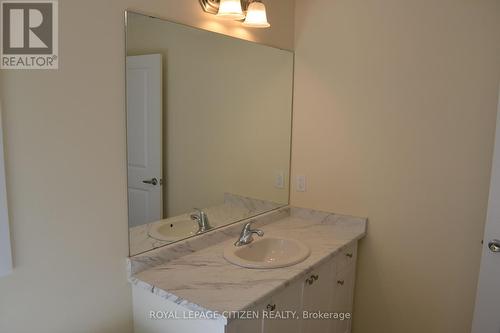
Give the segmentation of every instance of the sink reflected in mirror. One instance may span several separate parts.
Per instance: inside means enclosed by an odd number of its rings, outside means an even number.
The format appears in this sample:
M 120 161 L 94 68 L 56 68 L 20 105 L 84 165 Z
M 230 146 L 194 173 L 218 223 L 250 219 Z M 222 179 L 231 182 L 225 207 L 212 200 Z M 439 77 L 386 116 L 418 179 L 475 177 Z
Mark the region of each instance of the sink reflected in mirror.
M 172 242 L 176 240 L 186 238 L 195 235 L 198 231 L 198 227 L 196 223 L 191 220 L 183 220 L 177 221 L 167 221 L 163 223 L 156 224 L 151 227 L 149 231 L 149 236 L 158 240 Z
M 231 245 L 224 249 L 224 258 L 231 263 L 242 267 L 258 269 L 288 267 L 299 263 L 308 258 L 310 254 L 310 250 L 308 246 L 294 239 L 278 238 L 269 237 L 256 240 L 248 245 L 238 246 Z

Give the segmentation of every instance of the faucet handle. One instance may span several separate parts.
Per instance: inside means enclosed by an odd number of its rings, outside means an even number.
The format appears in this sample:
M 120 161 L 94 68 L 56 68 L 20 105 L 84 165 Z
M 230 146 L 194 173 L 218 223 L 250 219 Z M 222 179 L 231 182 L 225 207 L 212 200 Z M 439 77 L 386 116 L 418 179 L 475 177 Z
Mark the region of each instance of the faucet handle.
M 242 231 L 246 231 L 250 230 L 251 226 L 254 221 L 253 220 L 248 222 L 244 225 L 244 226 Z
M 206 219 L 207 215 L 206 213 L 203 209 L 197 208 L 193 208 L 194 212 L 192 215 L 198 215 L 198 216 L 203 218 L 204 216 Z
M 240 238 L 236 241 L 235 246 L 238 246 L 250 244 L 253 240 L 253 234 L 256 234 L 261 237 L 264 236 L 264 231 L 259 229 L 251 229 L 252 223 L 255 221 L 248 221 L 244 226 L 240 234 Z
M 247 232 L 255 233 L 259 236 L 261 237 L 264 236 L 264 231 L 260 229 L 251 229 L 252 224 L 256 221 L 252 220 L 247 223 L 244 228 Z
M 241 232 L 241 235 L 256 233 L 257 233 L 257 231 L 261 232 L 263 236 L 263 231 L 258 229 L 251 229 L 252 225 L 254 222 L 254 220 L 250 220 L 252 221 L 247 222 L 244 226 Z
M 252 225 L 254 221 L 249 221 L 251 222 L 247 222 L 241 231 L 241 236 L 243 237 L 247 236 L 250 240 L 250 242 L 253 238 L 252 237 L 253 234 L 257 234 L 259 237 L 263 237 L 264 235 L 264 230 L 258 229 L 252 229 Z

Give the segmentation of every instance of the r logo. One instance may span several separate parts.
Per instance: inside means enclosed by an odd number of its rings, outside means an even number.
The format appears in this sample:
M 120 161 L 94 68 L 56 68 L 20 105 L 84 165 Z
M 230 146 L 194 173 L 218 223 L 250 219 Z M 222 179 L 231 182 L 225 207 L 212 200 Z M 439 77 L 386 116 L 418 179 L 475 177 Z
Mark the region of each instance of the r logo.
M 0 69 L 58 69 L 59 58 L 58 55 L 58 0 L 0 0 L 0 26 L 1 28 Z
M 3 54 L 53 54 L 53 3 L 47 2 L 35 2 L 31 3 L 23 2 L 4 2 L 2 10 L 3 32 Z

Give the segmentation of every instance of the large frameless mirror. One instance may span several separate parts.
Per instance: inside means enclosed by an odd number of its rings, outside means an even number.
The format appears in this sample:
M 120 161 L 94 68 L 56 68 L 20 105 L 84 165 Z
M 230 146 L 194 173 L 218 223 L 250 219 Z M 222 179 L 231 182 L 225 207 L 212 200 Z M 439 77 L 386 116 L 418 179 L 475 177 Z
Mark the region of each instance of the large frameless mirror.
M 129 233 L 131 256 L 287 205 L 289 200 L 289 187 L 293 70 L 293 53 L 286 51 L 128 11 L 126 15 L 127 140 Z

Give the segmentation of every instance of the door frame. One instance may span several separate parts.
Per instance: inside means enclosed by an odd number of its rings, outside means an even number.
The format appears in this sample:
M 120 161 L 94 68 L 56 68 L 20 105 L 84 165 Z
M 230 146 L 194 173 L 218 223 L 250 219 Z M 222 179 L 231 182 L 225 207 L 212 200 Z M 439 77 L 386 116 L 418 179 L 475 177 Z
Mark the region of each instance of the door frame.
M 9 224 L 9 218 L 7 202 L 6 177 L 5 172 L 4 148 L 2 122 L 2 116 L 1 101 L 0 104 L 0 278 L 11 273 L 13 269 L 13 265 L 10 233 Z

